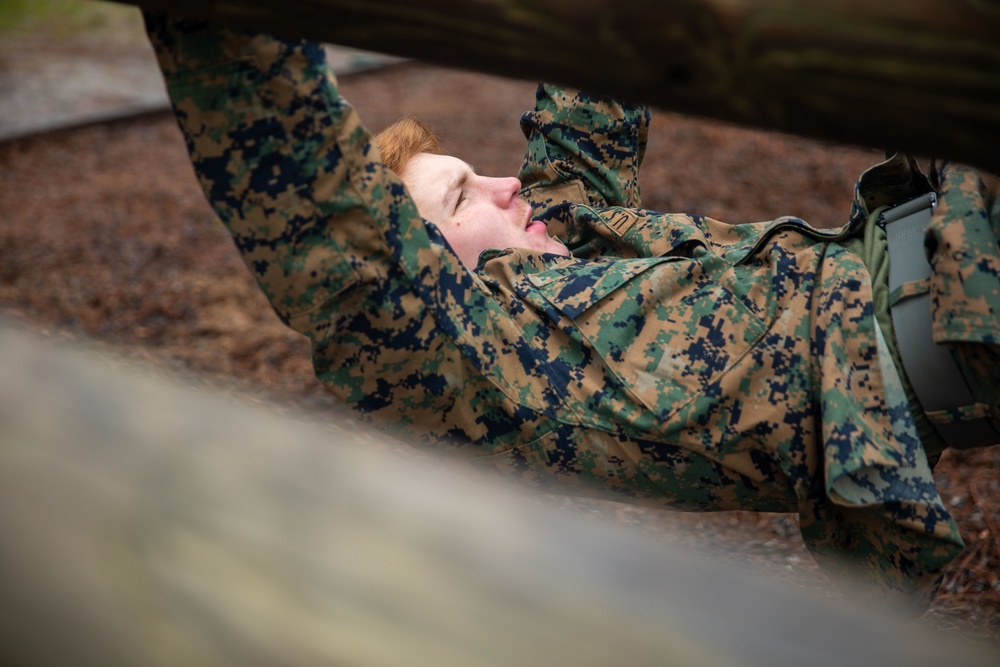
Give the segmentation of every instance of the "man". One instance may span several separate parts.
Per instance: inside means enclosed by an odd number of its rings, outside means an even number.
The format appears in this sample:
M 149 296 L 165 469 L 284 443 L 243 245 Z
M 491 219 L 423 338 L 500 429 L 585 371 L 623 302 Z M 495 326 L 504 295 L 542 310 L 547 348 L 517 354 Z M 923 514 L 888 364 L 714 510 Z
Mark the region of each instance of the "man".
M 817 231 L 795 217 L 735 227 L 697 216 L 642 210 L 637 178 L 650 116 L 645 108 L 540 85 L 534 110 L 521 120 L 529 145 L 518 179 L 488 179 L 440 150 L 419 124 L 405 123 L 383 135 L 381 153 L 338 92 L 318 46 L 204 24 L 151 17 L 146 22 L 201 184 L 280 318 L 312 340 L 315 371 L 332 392 L 382 426 L 422 443 L 442 444 L 535 483 L 610 491 L 618 498 L 687 510 L 797 511 L 804 541 L 821 563 L 851 562 L 888 591 L 923 592 L 963 544 L 937 493 L 927 460 L 946 446 L 904 383 L 888 316 L 884 244 L 870 219 L 879 209 L 930 187 L 908 159 L 896 157 L 862 177 L 850 224 L 839 230 Z M 1000 298 L 996 237 L 970 172 L 956 167 L 945 180 L 932 234 L 938 244 L 933 288 L 940 339 L 965 346 L 964 369 L 976 383 L 977 419 L 996 415 L 994 355 Z

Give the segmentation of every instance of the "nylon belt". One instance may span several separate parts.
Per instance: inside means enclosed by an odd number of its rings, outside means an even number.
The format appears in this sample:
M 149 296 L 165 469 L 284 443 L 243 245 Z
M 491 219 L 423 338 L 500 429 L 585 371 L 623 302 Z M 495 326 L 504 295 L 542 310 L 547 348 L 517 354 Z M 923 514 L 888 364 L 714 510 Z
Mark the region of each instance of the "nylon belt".
M 931 332 L 932 318 L 930 293 L 926 290 L 919 294 L 901 299 L 889 308 L 899 352 L 905 371 L 926 413 L 973 406 L 976 402 L 947 345 L 934 343 Z M 931 270 L 924 248 L 924 238 L 937 198 L 933 192 L 884 211 L 878 222 L 886 230 L 889 259 L 889 294 L 905 283 L 929 281 Z M 948 445 L 957 449 L 987 446 L 1000 442 L 1000 435 L 985 417 L 945 423 L 931 422 Z

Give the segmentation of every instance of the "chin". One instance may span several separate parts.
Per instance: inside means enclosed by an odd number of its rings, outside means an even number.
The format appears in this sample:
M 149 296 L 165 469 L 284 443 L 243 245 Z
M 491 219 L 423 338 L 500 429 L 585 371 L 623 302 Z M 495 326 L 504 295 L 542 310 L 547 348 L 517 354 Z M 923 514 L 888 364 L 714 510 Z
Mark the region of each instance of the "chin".
M 549 249 L 548 252 L 566 257 L 571 256 L 571 252 L 569 250 L 563 243 L 558 243 L 553 246 L 555 247 Z

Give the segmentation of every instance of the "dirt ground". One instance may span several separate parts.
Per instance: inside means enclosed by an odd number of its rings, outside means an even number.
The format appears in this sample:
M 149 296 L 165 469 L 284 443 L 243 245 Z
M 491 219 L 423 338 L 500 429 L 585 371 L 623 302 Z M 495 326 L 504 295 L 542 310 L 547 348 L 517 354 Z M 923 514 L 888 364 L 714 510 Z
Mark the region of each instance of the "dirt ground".
M 259 293 L 198 189 L 178 130 L 169 116 L 160 115 L 14 140 L 0 145 L 0 315 L 15 320 L 40 335 L 93 340 L 115 351 L 271 405 L 304 406 L 326 411 L 335 420 L 344 414 L 311 374 L 306 340 L 282 327 Z M 731 222 L 762 220 L 789 213 L 828 227 L 845 221 L 854 180 L 880 154 L 656 113 L 642 182 L 645 206 L 658 210 L 695 212 Z M 533 84 L 408 63 L 341 79 L 344 94 L 355 103 L 369 127 L 376 130 L 407 112 L 425 119 L 440 133 L 446 151 L 463 157 L 485 175 L 515 174 L 523 148 L 517 117 L 532 102 Z M 1000 447 L 968 453 L 947 453 L 936 470 L 942 495 L 955 513 L 969 548 L 951 567 L 933 607 L 923 621 L 930 628 L 987 642 L 1000 641 Z M 724 562 L 754 566 L 820 591 L 827 587 L 798 537 L 794 516 L 733 513 L 686 515 L 611 504 L 553 499 L 672 541 L 711 546 Z

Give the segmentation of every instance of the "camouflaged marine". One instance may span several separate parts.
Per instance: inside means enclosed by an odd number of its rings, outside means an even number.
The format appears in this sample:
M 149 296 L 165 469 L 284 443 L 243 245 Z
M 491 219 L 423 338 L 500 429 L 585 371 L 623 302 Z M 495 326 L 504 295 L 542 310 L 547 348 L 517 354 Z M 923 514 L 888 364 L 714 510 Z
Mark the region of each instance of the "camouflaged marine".
M 910 161 L 897 156 L 862 177 L 849 225 L 822 232 L 793 217 L 733 226 L 695 215 L 657 213 L 642 208 L 637 178 L 650 116 L 646 109 L 545 85 L 538 87 L 535 109 L 521 119 L 528 145 L 518 184 L 530 209 L 519 233 L 551 236 L 562 242 L 491 249 L 466 266 L 436 224 L 422 218 L 401 177 L 386 168 L 352 108 L 341 98 L 320 46 L 199 23 L 149 17 L 148 28 L 201 185 L 281 320 L 311 339 L 316 374 L 334 394 L 381 426 L 421 443 L 442 444 L 538 485 L 684 510 L 745 510 L 797 512 L 804 541 L 821 564 L 857 564 L 887 591 L 922 591 L 963 546 L 957 528 L 937 493 L 928 460 L 945 446 L 930 424 L 956 415 L 928 415 L 918 406 L 897 358 L 887 304 L 908 296 L 887 290 L 884 232 L 872 222 L 881 209 L 929 186 Z M 997 415 L 995 342 L 1000 301 L 997 209 L 988 217 L 975 175 L 957 167 L 942 175 L 940 204 L 932 222 L 934 276 L 909 292 L 933 294 L 935 340 L 954 344 L 977 392 L 976 416 Z M 445 211 L 463 197 L 463 167 L 453 165 L 439 205 Z

